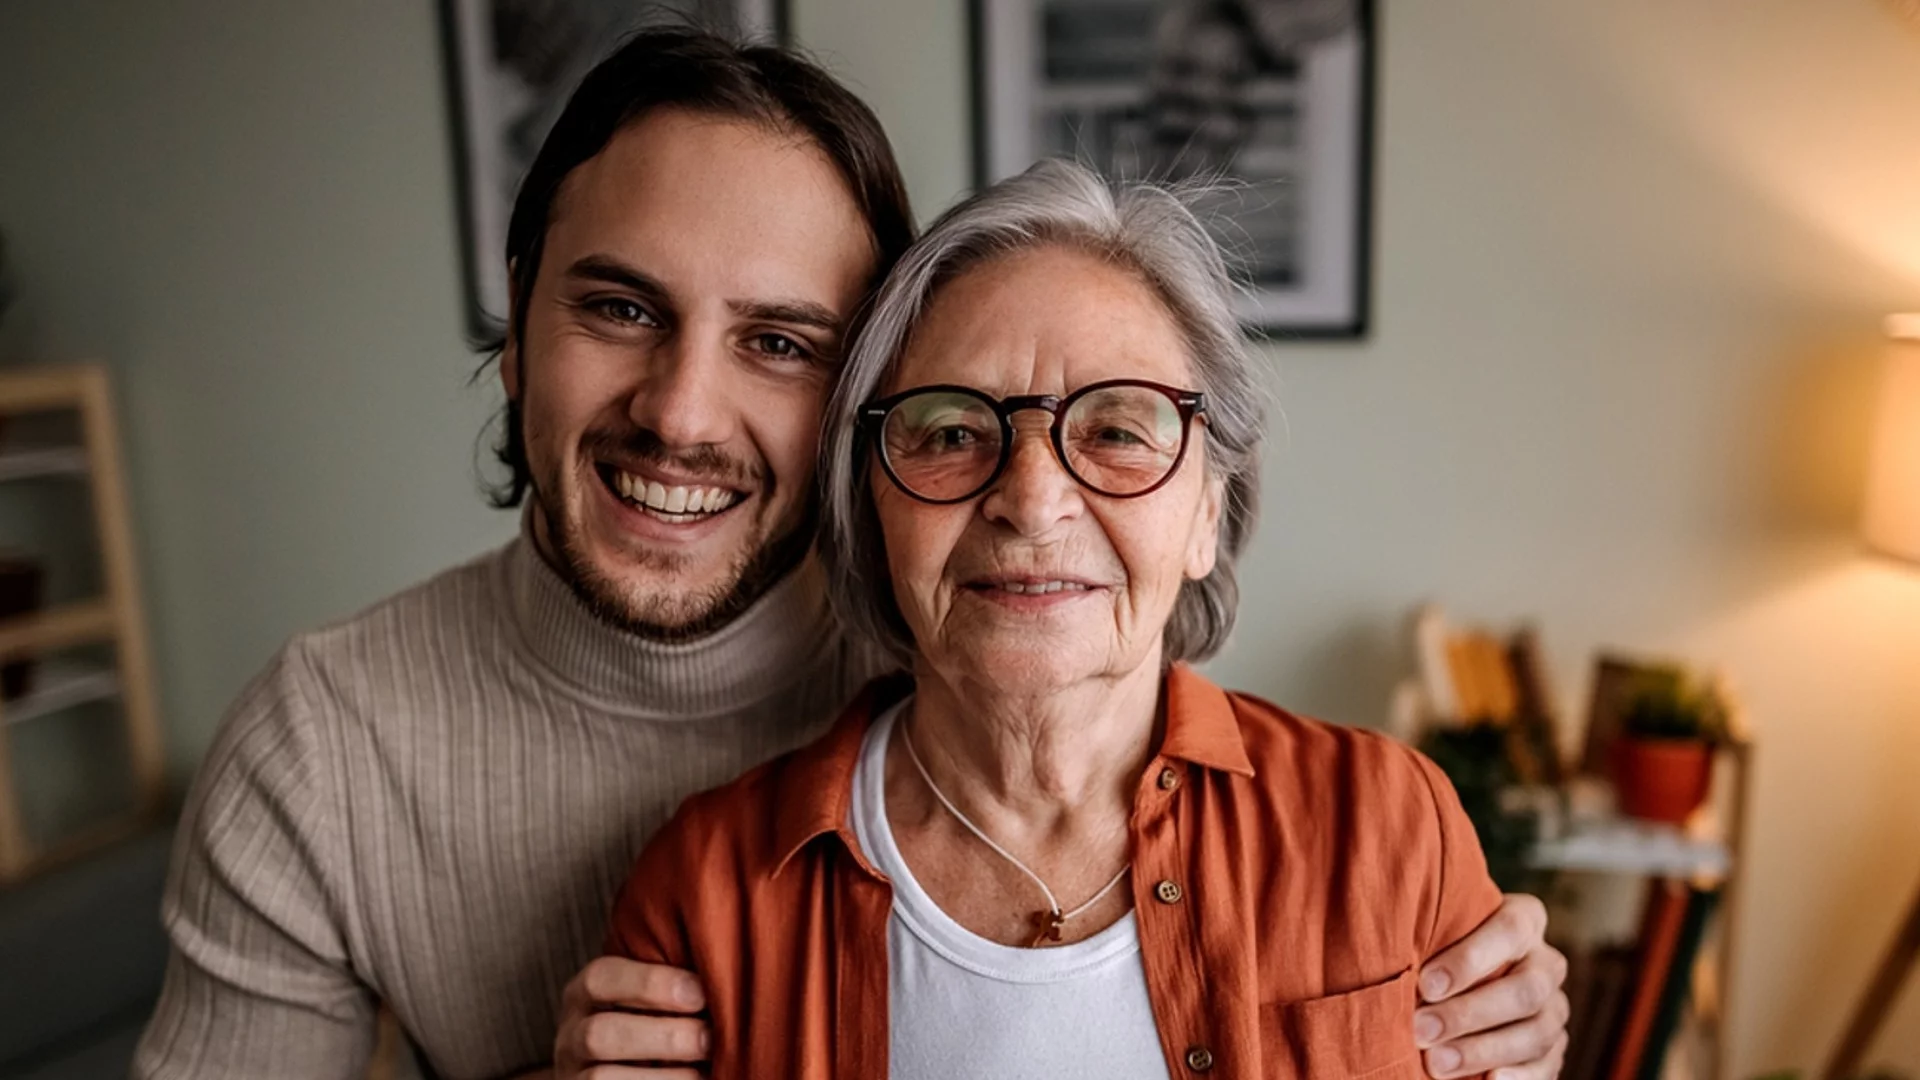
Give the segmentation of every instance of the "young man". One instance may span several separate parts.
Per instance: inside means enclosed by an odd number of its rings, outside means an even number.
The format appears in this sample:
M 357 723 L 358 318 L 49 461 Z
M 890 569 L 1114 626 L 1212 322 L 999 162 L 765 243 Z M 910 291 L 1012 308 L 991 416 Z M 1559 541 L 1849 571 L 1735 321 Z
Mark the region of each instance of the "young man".
M 393 1010 L 435 1075 L 492 1078 L 537 1069 L 631 1077 L 696 1075 L 685 1065 L 653 1069 L 619 1064 L 702 1060 L 699 982 L 683 971 L 596 960 L 609 903 L 635 855 L 681 799 L 808 739 L 877 667 L 833 626 L 808 549 L 818 421 L 850 315 L 911 238 L 911 217 L 892 152 L 870 111 L 818 69 L 792 55 L 680 31 L 640 34 L 588 77 L 549 137 L 519 194 L 508 237 L 513 310 L 500 368 L 509 403 L 502 458 L 512 472 L 501 505 L 524 505 L 520 540 L 287 646 L 233 707 L 202 769 L 184 819 L 164 913 L 175 947 L 162 1000 L 138 1052 L 137 1077 L 352 1077 L 365 1072 L 378 1002 Z M 1540 943 L 1545 920 L 1537 901 L 1519 898 L 1424 974 L 1440 985 L 1415 1025 L 1438 1078 L 1504 1065 L 1541 1080 L 1557 1072 L 1565 1013 L 1559 956 Z

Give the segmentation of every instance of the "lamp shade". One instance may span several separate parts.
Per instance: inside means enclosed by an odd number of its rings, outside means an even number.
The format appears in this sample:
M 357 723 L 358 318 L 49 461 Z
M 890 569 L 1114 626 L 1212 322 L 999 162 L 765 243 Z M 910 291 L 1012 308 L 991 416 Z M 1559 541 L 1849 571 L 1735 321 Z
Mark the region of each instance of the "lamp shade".
M 1876 423 L 1863 526 L 1867 543 L 1888 554 L 1920 563 L 1920 314 L 1892 316 L 1886 323 L 1891 342 Z

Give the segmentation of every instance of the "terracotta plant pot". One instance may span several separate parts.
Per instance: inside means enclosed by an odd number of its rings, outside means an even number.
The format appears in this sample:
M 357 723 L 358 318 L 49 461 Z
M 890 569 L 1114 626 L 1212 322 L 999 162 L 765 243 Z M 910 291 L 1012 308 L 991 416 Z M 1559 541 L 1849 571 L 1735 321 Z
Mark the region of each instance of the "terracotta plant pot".
M 1681 825 L 1704 803 L 1710 791 L 1714 747 L 1705 740 L 1621 738 L 1614 748 L 1614 771 L 1620 811 L 1626 815 L 1645 820 Z

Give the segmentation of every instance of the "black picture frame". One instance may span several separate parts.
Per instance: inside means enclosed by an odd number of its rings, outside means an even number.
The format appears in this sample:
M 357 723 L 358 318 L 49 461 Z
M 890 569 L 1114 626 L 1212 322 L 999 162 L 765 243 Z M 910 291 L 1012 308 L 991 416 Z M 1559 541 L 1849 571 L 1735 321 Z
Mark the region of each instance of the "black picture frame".
M 503 330 L 508 306 L 504 258 L 506 231 L 519 179 L 561 108 L 587 70 L 614 50 L 633 28 L 660 22 L 705 26 L 744 38 L 786 43 L 792 39 L 791 0 L 439 0 L 447 91 L 452 113 L 459 232 L 468 335 L 476 341 L 493 341 Z M 520 50 L 498 39 L 510 29 L 528 44 Z
M 1080 159 L 1111 175 L 1149 179 L 1222 178 L 1231 183 L 1203 206 L 1208 220 L 1229 223 L 1215 230 L 1247 288 L 1237 307 L 1243 324 L 1253 335 L 1285 339 L 1359 339 L 1369 332 L 1372 299 L 1371 262 L 1378 27 L 1377 0 L 1306 4 L 1275 0 L 968 0 L 974 182 L 980 187 L 1018 172 L 1040 156 L 1060 154 Z M 1168 56 L 1167 41 L 1194 43 L 1181 56 Z M 1271 21 L 1291 17 L 1295 24 L 1276 30 Z M 1238 81 L 1219 75 L 1237 69 Z

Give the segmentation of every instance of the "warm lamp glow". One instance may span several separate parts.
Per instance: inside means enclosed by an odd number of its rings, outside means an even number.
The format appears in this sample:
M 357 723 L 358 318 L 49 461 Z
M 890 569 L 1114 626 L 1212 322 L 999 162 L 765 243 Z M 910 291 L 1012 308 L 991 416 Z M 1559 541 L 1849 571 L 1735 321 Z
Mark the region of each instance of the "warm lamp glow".
M 1892 342 L 1880 401 L 1867 494 L 1864 530 L 1867 541 L 1883 552 L 1920 563 L 1920 314 L 1892 316 L 1886 323 Z

